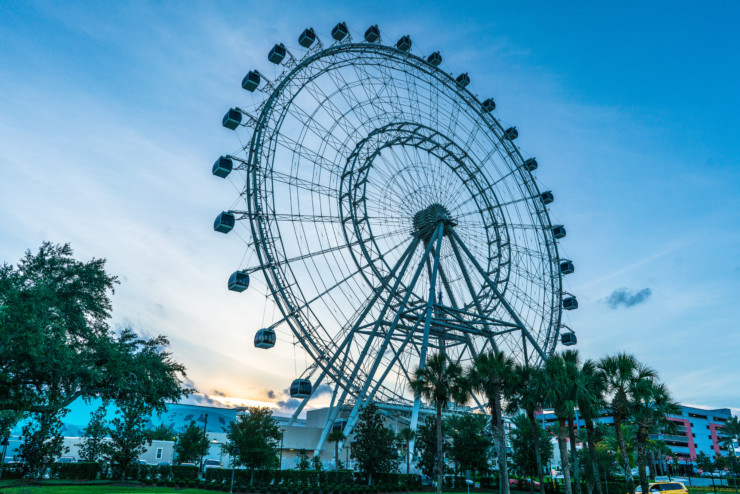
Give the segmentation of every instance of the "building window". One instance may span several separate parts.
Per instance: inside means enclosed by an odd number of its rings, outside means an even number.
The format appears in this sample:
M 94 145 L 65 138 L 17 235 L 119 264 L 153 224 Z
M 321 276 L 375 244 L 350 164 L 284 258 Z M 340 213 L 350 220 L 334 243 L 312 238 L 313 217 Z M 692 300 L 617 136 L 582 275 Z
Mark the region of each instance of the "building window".
M 699 414 L 689 413 L 689 417 L 702 419 L 707 420 L 708 418 L 708 416 Z
M 162 457 L 163 449 L 161 448 L 157 448 L 156 457 L 156 459 L 161 459 Z

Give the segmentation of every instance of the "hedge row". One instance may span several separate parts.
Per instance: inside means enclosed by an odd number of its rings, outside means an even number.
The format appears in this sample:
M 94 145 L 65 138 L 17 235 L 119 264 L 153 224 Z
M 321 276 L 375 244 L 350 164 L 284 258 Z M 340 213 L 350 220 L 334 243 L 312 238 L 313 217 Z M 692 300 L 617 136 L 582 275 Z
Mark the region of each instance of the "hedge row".
M 256 470 L 254 474 L 254 484 L 292 484 L 304 486 L 319 486 L 329 484 L 344 484 L 367 485 L 368 481 L 361 473 L 346 470 L 338 471 L 310 471 L 288 470 L 279 471 L 269 470 Z M 380 484 L 401 487 L 399 486 L 418 487 L 422 484 L 420 475 L 410 474 L 389 473 L 377 475 L 373 478 L 373 484 Z M 206 469 L 206 482 L 215 481 L 219 482 L 231 480 L 231 469 Z M 250 484 L 252 477 L 252 471 L 236 469 L 234 473 L 235 482 Z

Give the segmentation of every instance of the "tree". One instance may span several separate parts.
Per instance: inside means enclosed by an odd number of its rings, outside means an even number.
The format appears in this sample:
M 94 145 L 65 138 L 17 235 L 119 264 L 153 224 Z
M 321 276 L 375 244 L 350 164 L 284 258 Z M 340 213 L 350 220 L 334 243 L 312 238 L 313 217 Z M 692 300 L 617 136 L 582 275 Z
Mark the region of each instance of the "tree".
M 408 427 L 404 427 L 399 431 L 398 435 L 398 439 L 403 445 L 403 451 L 405 452 L 406 464 L 406 474 L 410 473 L 410 444 L 415 438 L 415 434 L 413 430 Z
M 347 439 L 342 430 L 338 429 L 339 430 L 332 430 L 327 437 L 327 441 L 334 443 L 334 450 L 335 470 L 339 470 L 339 464 L 340 464 L 338 451 L 339 443 Z
M 561 353 L 565 366 L 565 373 L 562 385 L 564 388 L 568 406 L 567 408 L 568 431 L 570 442 L 570 457 L 573 467 L 573 474 L 576 494 L 581 494 L 581 489 L 579 459 L 577 452 L 577 441 L 576 434 L 577 424 L 574 424 L 575 412 L 581 393 L 581 387 L 579 386 L 581 365 L 579 352 L 576 350 L 567 350 Z
M 596 447 L 597 440 L 594 420 L 601 412 L 605 405 L 606 382 L 604 376 L 594 360 L 587 359 L 579 371 L 578 382 L 579 392 L 577 398 L 577 402 L 580 413 L 585 423 L 588 451 L 588 458 L 591 471 L 586 477 L 588 486 L 588 478 L 592 480 L 600 494 L 602 494 L 602 488 L 600 472 L 601 463 Z
M 131 473 L 132 468 L 151 441 L 149 431 L 147 427 L 151 411 L 151 407 L 133 395 L 130 399 L 125 401 L 121 399 L 117 402 L 118 409 L 115 417 L 111 422 L 108 432 L 111 440 L 104 445 L 104 457 L 112 466 L 114 478 L 120 478 L 125 481 Z
M 433 478 L 436 469 L 437 449 L 437 444 L 436 421 L 434 416 L 428 416 L 422 424 L 418 427 L 417 431 L 415 447 L 418 457 L 417 465 L 421 470 L 424 475 Z
M 735 452 L 735 444 L 740 443 L 740 422 L 737 416 L 732 416 L 724 425 L 721 429 L 722 441 L 723 446 L 727 448 L 730 453 L 730 460 L 729 464 L 730 470 L 733 474 L 734 483 L 736 480 L 734 474 L 736 471 L 737 458 Z
M 372 484 L 372 476 L 397 470 L 398 465 L 397 455 L 394 447 L 395 441 L 394 432 L 385 426 L 375 404 L 371 403 L 363 408 L 354 431 L 355 437 L 352 450 L 352 456 L 357 462 L 359 470 L 368 477 L 369 483 Z
M 524 410 L 528 420 L 534 451 L 533 456 L 537 464 L 535 469 L 540 487 L 540 494 L 544 494 L 543 467 L 545 463 L 541 462 L 540 444 L 541 434 L 535 432 L 539 427 L 536 420 L 535 413 L 544 407 L 543 399 L 544 395 L 544 377 L 540 368 L 535 368 L 528 365 L 518 365 L 513 368 L 511 391 L 508 396 L 509 400 L 507 410 L 510 415 L 515 414 L 518 409 Z M 549 435 L 546 440 L 549 446 Z
M 696 457 L 696 461 L 697 467 L 705 472 L 711 472 L 713 468 L 713 463 L 711 458 L 707 454 L 703 452 L 699 452 Z
M 489 419 L 484 415 L 480 414 L 464 413 L 450 416 L 445 421 L 445 429 L 450 440 L 449 455 L 456 465 L 459 471 L 467 470 L 483 472 L 488 472 L 488 450 L 492 443 L 484 431 Z
M 436 475 L 437 481 L 436 490 L 437 494 L 442 493 L 444 468 L 443 455 L 442 410 L 446 408 L 451 400 L 462 402 L 467 401 L 469 394 L 469 387 L 461 367 L 455 363 L 449 361 L 446 355 L 441 352 L 428 357 L 424 366 L 419 366 L 414 372 L 409 385 L 414 394 L 434 404 L 436 409 L 436 429 L 437 437 L 436 460 Z
M 227 433 L 228 442 L 224 450 L 229 454 L 236 457 L 235 465 L 242 465 L 251 472 L 250 485 L 253 484 L 254 470 L 272 467 L 277 461 L 277 449 L 281 437 L 281 433 L 272 415 L 272 411 L 266 407 L 248 407 L 246 413 L 239 415 L 235 421 L 230 424 Z M 237 446 L 239 451 L 238 455 L 232 454 Z
M 603 371 L 608 390 L 611 395 L 610 407 L 612 411 L 615 427 L 616 436 L 621 454 L 621 460 L 625 473 L 626 482 L 629 494 L 634 494 L 635 490 L 626 446 L 621 425 L 630 415 L 634 398 L 635 382 L 656 377 L 655 371 L 641 363 L 632 355 L 624 353 L 619 354 L 602 358 L 599 363 L 599 368 Z
M 521 413 L 514 416 L 512 421 L 513 425 L 511 435 L 512 459 L 516 469 L 521 475 L 532 476 L 540 470 L 542 465 L 547 465 L 553 457 L 553 449 L 550 439 L 551 435 L 536 423 L 533 429 L 527 416 Z M 535 448 L 535 439 L 540 447 Z
M 210 445 L 207 437 L 204 433 L 204 428 L 200 427 L 192 420 L 189 425 L 179 434 L 178 439 L 174 446 L 174 450 L 177 463 L 196 463 L 198 459 L 204 456 L 208 453 Z
M 572 494 L 570 465 L 566 443 L 566 421 L 573 408 L 573 402 L 571 401 L 570 384 L 565 362 L 560 355 L 552 355 L 545 361 L 543 373 L 543 387 L 545 391 L 543 395 L 544 402 L 552 406 L 558 421 L 557 437 L 564 480 L 565 494 Z
M 649 434 L 659 428 L 664 429 L 668 428 L 675 429 L 674 423 L 666 418 L 669 415 L 675 415 L 680 413 L 680 405 L 673 400 L 665 384 L 658 382 L 656 378 L 647 378 L 633 382 L 633 392 L 632 415 L 637 425 L 636 447 L 639 476 L 643 494 L 648 492 L 647 457 Z
M 178 435 L 176 431 L 173 426 L 162 423 L 155 428 L 148 431 L 149 437 L 152 440 L 159 440 L 172 441 L 176 440 Z
M 323 467 L 320 457 L 320 455 L 314 455 L 311 459 L 311 465 L 313 470 L 320 471 L 324 468 Z
M 163 410 L 165 401 L 175 401 L 188 392 L 184 387 L 185 369 L 162 350 L 169 342 L 162 336 L 145 341 L 138 339 L 131 330 L 124 330 L 117 338 L 109 328 L 111 306 L 110 295 L 118 279 L 105 273 L 105 259 L 82 262 L 73 259 L 70 244 L 58 245 L 44 242 L 36 254 L 27 251 L 16 267 L 6 264 L 0 267 L 0 410 L 41 412 L 58 410 L 67 406 L 79 397 L 112 400 L 121 395 L 139 393 L 150 406 Z
M 24 439 L 17 451 L 17 458 L 24 462 L 24 470 L 26 475 L 35 479 L 42 478 L 47 469 L 61 456 L 70 450 L 62 444 L 64 440 L 62 433 L 63 427 L 61 419 L 69 411 L 66 409 L 33 413 L 26 415 L 31 421 L 21 429 Z
M 88 424 L 82 432 L 82 442 L 77 444 L 79 448 L 78 453 L 81 461 L 88 462 L 96 462 L 100 460 L 104 452 L 104 447 L 107 441 L 108 434 L 107 421 L 105 420 L 106 412 L 106 405 L 102 405 L 92 412 Z
M 298 455 L 299 460 L 297 466 L 297 470 L 302 471 L 308 470 L 310 467 L 310 462 L 308 458 L 308 452 L 304 449 L 300 449 Z
M 616 463 L 620 464 L 621 469 L 624 470 L 624 465 L 621 464 L 622 458 L 626 456 L 630 471 L 635 465 L 635 449 L 636 427 L 628 423 L 622 423 L 620 427 L 623 440 L 621 445 L 616 431 L 616 427 L 610 427 L 605 435 L 599 443 L 602 447 L 613 453 L 619 461 Z

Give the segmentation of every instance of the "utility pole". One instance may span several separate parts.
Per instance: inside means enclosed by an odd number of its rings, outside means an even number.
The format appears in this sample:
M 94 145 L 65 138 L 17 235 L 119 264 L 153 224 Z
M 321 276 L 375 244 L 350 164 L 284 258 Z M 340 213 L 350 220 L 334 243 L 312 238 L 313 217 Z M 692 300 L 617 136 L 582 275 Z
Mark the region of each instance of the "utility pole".
M 207 425 L 208 415 L 206 412 L 205 416 L 203 432 L 203 438 L 207 440 Z M 203 454 L 201 454 L 199 470 L 201 474 L 204 474 L 203 469 Z

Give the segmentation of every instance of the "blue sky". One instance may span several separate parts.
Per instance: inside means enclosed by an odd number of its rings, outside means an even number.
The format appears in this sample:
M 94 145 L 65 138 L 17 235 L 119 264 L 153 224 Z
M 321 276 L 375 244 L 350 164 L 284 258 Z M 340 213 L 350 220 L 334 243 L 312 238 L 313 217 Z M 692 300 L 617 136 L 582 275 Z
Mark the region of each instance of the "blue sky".
M 267 354 L 252 348 L 253 331 L 271 321 L 260 284 L 240 295 L 225 291 L 225 280 L 246 254 L 243 243 L 212 232 L 213 216 L 232 205 L 239 191 L 210 175 L 213 159 L 239 147 L 234 135 L 219 126 L 224 111 L 245 99 L 239 81 L 250 68 L 268 69 L 267 52 L 276 41 L 295 45 L 298 33 L 310 25 L 325 39 L 335 22 L 345 20 L 356 36 L 376 22 L 388 41 L 409 33 L 415 53 L 443 52 L 445 71 L 470 73 L 472 92 L 496 97 L 499 118 L 520 130 L 519 146 L 539 160 L 538 182 L 555 193 L 551 216 L 569 230 L 560 247 L 577 265 L 567 288 L 577 295 L 581 308 L 568 316 L 584 356 L 595 357 L 619 350 L 632 352 L 658 370 L 681 403 L 739 409 L 740 291 L 740 123 L 739 4 L 732 2 L 637 2 L 606 6 L 598 2 L 572 2 L 567 5 L 457 2 L 114 2 L 4 2 L 0 9 L 0 260 L 12 263 L 45 240 L 71 243 L 79 258 L 105 257 L 122 282 L 114 297 L 114 322 L 148 334 L 165 333 L 204 400 L 238 398 L 266 402 L 285 401 L 283 390 L 305 364 L 303 355 L 290 349 Z

